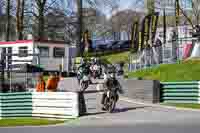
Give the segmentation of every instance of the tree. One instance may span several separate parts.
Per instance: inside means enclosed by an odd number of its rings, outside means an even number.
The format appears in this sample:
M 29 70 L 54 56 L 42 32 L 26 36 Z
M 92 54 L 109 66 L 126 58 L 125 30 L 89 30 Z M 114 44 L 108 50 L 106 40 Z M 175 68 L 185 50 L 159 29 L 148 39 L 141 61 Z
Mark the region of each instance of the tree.
M 9 41 L 10 35 L 10 0 L 7 0 L 6 7 L 6 12 L 7 20 L 6 33 L 6 41 Z
M 17 7 L 16 16 L 17 22 L 16 20 L 17 24 L 16 23 L 17 27 L 17 34 L 18 32 L 17 36 L 19 37 L 16 37 L 20 40 L 24 39 L 23 38 L 23 28 L 24 14 L 24 10 L 25 0 L 17 0 Z
M 37 15 L 38 21 L 38 38 L 40 39 L 44 39 L 44 35 L 45 25 L 45 21 L 44 17 L 45 7 L 47 0 L 35 0 L 37 9 L 38 17 Z
M 46 22 L 46 16 L 49 12 L 53 12 L 53 11 L 58 9 L 61 10 L 61 7 L 64 7 L 60 5 L 59 6 L 60 0 L 34 0 L 35 4 L 34 3 L 35 8 L 34 6 L 35 11 L 33 12 L 32 13 L 34 17 L 34 23 L 38 24 L 37 25 L 36 27 L 34 24 L 34 28 L 35 26 L 37 30 L 37 34 L 35 36 L 39 39 L 44 39 L 49 36 L 46 33 L 47 28 L 48 30 L 48 24 Z
M 110 16 L 116 12 L 118 10 L 119 6 L 119 0 L 85 0 L 85 4 L 86 2 L 88 6 L 89 4 L 89 8 L 88 8 L 84 10 L 88 10 L 88 12 L 92 12 L 91 13 L 95 11 L 97 13 L 93 13 L 93 15 L 84 15 L 83 19 L 84 19 L 83 29 L 85 27 L 89 27 L 92 31 L 89 32 L 96 32 L 97 36 L 105 36 L 112 35 L 113 30 L 112 29 L 112 23 L 111 25 L 108 19 L 106 19 L 106 15 L 102 11 L 102 9 L 106 9 L 107 11 L 105 12 L 110 12 Z
M 77 32 L 78 38 L 78 42 L 79 52 L 77 53 L 81 53 L 81 46 L 82 32 L 82 7 L 83 5 L 82 0 L 76 0 L 77 4 L 77 10 L 78 8 L 77 12 L 78 22 Z
M 131 29 L 133 21 L 139 20 L 142 15 L 143 17 L 143 14 L 141 13 L 130 10 L 124 10 L 119 12 L 118 12 L 113 16 L 112 16 L 111 20 L 112 24 L 112 28 L 114 32 L 119 32 L 126 31 L 126 32 L 128 36 L 129 37 L 130 37 L 131 31 Z

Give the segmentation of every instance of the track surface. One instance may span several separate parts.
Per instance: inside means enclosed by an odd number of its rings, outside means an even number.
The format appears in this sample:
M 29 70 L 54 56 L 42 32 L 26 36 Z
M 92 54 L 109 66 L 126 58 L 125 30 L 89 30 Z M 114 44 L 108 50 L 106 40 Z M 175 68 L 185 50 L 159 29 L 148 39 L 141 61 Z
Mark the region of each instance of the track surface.
M 81 117 L 77 120 L 71 121 L 72 122 L 67 122 L 61 125 L 45 127 L 26 127 L 4 128 L 0 128 L 0 133 L 73 133 L 117 133 L 200 133 L 200 112 L 194 111 L 186 111 L 180 110 L 170 109 L 159 107 L 154 107 L 141 105 L 128 102 L 124 101 L 123 98 L 117 103 L 117 107 L 115 113 L 110 114 L 101 111 L 101 107 L 100 103 L 101 95 L 100 93 L 89 93 L 85 95 L 87 107 L 87 112 L 89 113 L 85 116 Z M 65 82 L 68 86 L 74 82 L 77 82 L 73 79 L 66 79 Z M 96 84 L 91 85 L 88 91 L 96 91 Z M 73 84 L 71 88 L 78 87 Z

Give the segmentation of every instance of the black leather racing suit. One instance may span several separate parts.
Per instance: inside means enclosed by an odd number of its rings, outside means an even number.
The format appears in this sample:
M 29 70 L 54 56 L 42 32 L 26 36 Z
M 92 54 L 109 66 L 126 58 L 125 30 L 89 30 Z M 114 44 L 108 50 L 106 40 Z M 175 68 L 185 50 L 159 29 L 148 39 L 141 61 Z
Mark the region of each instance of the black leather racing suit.
M 103 85 L 104 87 L 104 92 L 102 96 L 101 103 L 103 106 L 105 101 L 106 96 L 106 92 L 111 89 L 116 88 L 117 90 L 116 91 L 122 94 L 123 92 L 122 88 L 120 84 L 116 78 L 110 78 L 106 80 Z M 119 98 L 118 94 L 117 93 L 117 102 Z

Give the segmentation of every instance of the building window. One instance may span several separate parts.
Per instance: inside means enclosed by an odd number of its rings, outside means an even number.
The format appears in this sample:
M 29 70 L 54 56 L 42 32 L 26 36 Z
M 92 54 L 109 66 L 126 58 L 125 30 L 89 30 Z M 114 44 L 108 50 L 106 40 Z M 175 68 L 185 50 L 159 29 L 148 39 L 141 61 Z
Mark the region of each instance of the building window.
M 53 51 L 54 57 L 64 57 L 65 55 L 65 48 L 54 47 Z
M 49 57 L 49 47 L 38 47 L 39 51 L 40 57 Z
M 19 52 L 19 57 L 27 57 L 28 55 L 28 47 L 19 47 L 19 51 L 18 54 Z

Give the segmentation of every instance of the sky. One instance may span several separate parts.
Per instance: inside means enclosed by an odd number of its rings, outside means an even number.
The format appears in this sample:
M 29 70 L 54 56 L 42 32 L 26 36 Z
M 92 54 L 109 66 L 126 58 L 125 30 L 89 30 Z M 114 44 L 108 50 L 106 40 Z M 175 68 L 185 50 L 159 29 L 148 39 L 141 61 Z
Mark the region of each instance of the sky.
M 126 9 L 130 7 L 130 4 L 131 6 L 133 2 L 134 4 L 136 0 L 120 0 L 120 8 L 122 9 Z M 143 0 L 141 0 L 141 1 L 142 1 Z
M 123 10 L 126 9 L 131 8 L 131 6 L 133 6 L 136 1 L 139 1 L 137 0 L 118 0 L 119 2 L 119 6 L 120 4 L 119 10 Z M 70 7 L 74 9 L 72 10 L 76 10 L 76 3 L 75 1 L 77 0 L 72 0 L 69 4 L 68 2 L 67 4 L 67 0 L 59 0 L 61 1 L 61 5 L 64 7 L 69 7 L 69 5 L 70 3 Z M 102 7 L 101 9 L 101 13 L 102 12 L 107 15 L 107 17 L 111 16 L 112 15 L 108 8 L 104 7 Z M 87 6 L 88 5 L 84 2 L 87 0 L 83 0 L 83 5 Z M 140 4 L 141 4 L 143 0 L 139 0 L 141 1 Z M 134 8 L 132 7 L 132 9 L 135 9 L 135 6 Z M 53 0 L 48 0 L 51 1 Z M 98 0 L 100 1 L 102 0 Z
M 0 5 L 0 17 L 2 14 L 2 9 Z
M 143 0 L 140 0 L 140 2 L 136 5 L 138 6 L 134 5 L 137 3 L 135 2 L 139 0 L 121 0 L 120 0 L 119 5 L 120 5 L 119 10 L 123 10 L 130 9 L 139 11 L 143 10 L 143 5 L 142 7 L 143 3 L 144 5 Z M 109 18 L 112 14 L 111 15 L 108 11 L 107 13 L 104 14 L 107 14 L 107 18 Z

